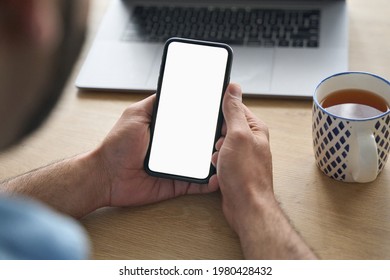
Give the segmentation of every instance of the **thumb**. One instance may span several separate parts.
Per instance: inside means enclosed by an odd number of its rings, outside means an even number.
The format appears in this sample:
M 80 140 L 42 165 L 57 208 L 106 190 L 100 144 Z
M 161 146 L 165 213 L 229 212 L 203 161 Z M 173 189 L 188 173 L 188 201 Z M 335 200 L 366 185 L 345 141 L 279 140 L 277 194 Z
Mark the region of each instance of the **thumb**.
M 236 84 L 230 84 L 227 88 L 224 96 L 223 105 L 223 113 L 228 132 L 231 129 L 235 129 L 242 128 L 243 124 L 247 124 L 244 108 L 242 102 L 242 92 L 240 86 Z
M 145 112 L 148 114 L 146 115 L 152 116 L 154 106 L 156 99 L 156 94 L 154 94 L 132 105 L 133 106 L 140 109 L 140 110 Z

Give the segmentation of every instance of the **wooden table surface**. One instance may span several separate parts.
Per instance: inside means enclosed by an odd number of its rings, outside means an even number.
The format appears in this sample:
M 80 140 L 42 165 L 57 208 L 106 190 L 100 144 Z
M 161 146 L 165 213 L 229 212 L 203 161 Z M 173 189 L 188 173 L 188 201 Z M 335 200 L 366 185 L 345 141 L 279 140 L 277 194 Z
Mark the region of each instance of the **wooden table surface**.
M 390 259 L 390 163 L 386 166 L 375 182 L 367 184 L 349 184 L 337 182 L 324 176 L 315 165 L 311 137 L 311 101 L 262 98 L 244 98 L 244 103 L 269 125 L 270 129 L 274 171 L 274 185 L 276 196 L 296 229 L 322 259 Z M 225 221 L 221 208 L 220 192 L 206 195 L 187 196 L 156 204 L 134 208 L 103 208 L 80 220 L 90 235 L 93 247 L 92 258 L 99 259 L 242 259 L 238 238 Z M 75 88 L 74 81 L 109 1 L 91 1 L 91 12 L 89 22 L 89 34 L 83 51 L 60 101 L 51 117 L 39 131 L 15 148 L 0 154 L 0 179 L 11 177 L 41 166 L 91 149 L 100 143 L 119 117 L 126 106 L 142 99 L 147 95 L 142 93 L 80 92 Z M 390 79 L 390 0 L 349 0 L 350 44 L 349 48 L 350 70 L 369 71 Z

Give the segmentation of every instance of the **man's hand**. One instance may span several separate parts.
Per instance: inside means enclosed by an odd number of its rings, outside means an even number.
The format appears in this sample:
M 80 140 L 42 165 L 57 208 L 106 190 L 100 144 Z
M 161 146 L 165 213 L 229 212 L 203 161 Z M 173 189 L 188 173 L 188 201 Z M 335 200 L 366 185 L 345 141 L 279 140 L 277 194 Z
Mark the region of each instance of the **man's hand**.
M 151 177 L 144 170 L 144 162 L 150 138 L 150 125 L 155 95 L 153 95 L 127 108 L 117 123 L 97 150 L 96 153 L 100 159 L 102 169 L 105 174 L 108 190 L 106 194 L 107 205 L 114 206 L 134 206 L 152 203 L 186 194 L 208 193 L 218 190 L 218 184 L 202 185 L 173 180 Z
M 245 216 L 245 212 L 248 204 L 253 201 L 253 196 L 268 203 L 275 203 L 273 192 L 272 164 L 272 160 L 269 143 L 269 134 L 267 126 L 258 119 L 242 102 L 242 94 L 239 85 L 230 85 L 227 90 L 223 104 L 223 109 L 225 121 L 222 132 L 222 136 L 216 144 L 217 151 L 213 156 L 213 162 L 217 168 L 218 180 L 223 196 L 223 208 L 226 217 L 237 233 L 240 229 L 240 223 Z
M 152 203 L 187 194 L 209 193 L 218 190 L 218 184 L 203 185 L 151 177 L 144 170 L 144 161 L 150 139 L 150 124 L 155 94 L 127 108 L 119 120 L 100 146 L 94 150 L 38 169 L 0 183 L 0 193 L 23 195 L 33 197 L 45 203 L 62 212 L 77 218 L 82 217 L 99 208 L 106 206 L 134 206 Z
M 273 191 L 272 164 L 272 159 L 269 142 L 269 135 L 267 126 L 259 120 L 242 102 L 242 95 L 240 87 L 236 85 L 229 85 L 223 103 L 223 110 L 225 121 L 221 137 L 216 144 L 217 151 L 213 156 L 212 161 L 217 169 L 217 176 L 210 184 L 219 184 L 223 199 L 223 211 L 228 222 L 239 236 L 244 256 L 251 259 L 283 259 L 316 258 L 313 253 L 292 227 L 276 201 Z

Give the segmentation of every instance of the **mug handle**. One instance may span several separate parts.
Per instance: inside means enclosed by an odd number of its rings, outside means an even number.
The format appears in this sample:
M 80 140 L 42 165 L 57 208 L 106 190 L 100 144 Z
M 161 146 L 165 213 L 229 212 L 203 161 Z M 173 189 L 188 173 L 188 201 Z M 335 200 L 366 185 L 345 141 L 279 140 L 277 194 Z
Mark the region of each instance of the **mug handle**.
M 378 171 L 378 159 L 377 146 L 374 135 L 372 133 L 369 129 L 362 127 L 356 127 L 356 143 L 352 146 L 356 147 L 351 151 L 355 158 L 352 163 L 353 167 L 352 176 L 355 182 L 365 183 L 373 181 L 376 179 Z

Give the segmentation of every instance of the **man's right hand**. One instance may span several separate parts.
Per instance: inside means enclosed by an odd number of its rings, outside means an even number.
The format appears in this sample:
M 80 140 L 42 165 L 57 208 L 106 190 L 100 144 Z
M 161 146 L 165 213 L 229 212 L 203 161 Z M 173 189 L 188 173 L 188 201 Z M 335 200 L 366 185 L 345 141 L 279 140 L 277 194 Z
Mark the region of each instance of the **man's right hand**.
M 258 119 L 242 102 L 242 94 L 241 89 L 238 85 L 230 84 L 226 92 L 223 102 L 223 112 L 225 120 L 222 131 L 222 136 L 216 144 L 217 151 L 213 156 L 213 162 L 217 168 L 217 176 L 223 197 L 223 209 L 228 222 L 237 233 L 241 227 L 242 217 L 245 217 L 246 207 L 255 200 L 261 200 L 265 203 L 275 203 L 273 192 L 272 165 L 272 160 L 269 142 L 269 134 L 267 126 Z
M 223 200 L 223 212 L 228 222 L 239 236 L 244 256 L 250 259 L 286 259 L 317 258 L 292 227 L 284 214 L 275 198 L 273 190 L 272 159 L 269 142 L 269 134 L 267 126 L 258 119 L 242 102 L 242 92 L 238 85 L 231 84 L 228 87 L 223 100 L 223 111 L 225 122 L 222 131 L 222 136 L 216 144 L 217 151 L 213 156 L 212 161 L 217 170 L 217 175 L 212 177 L 210 183 L 219 185 Z

